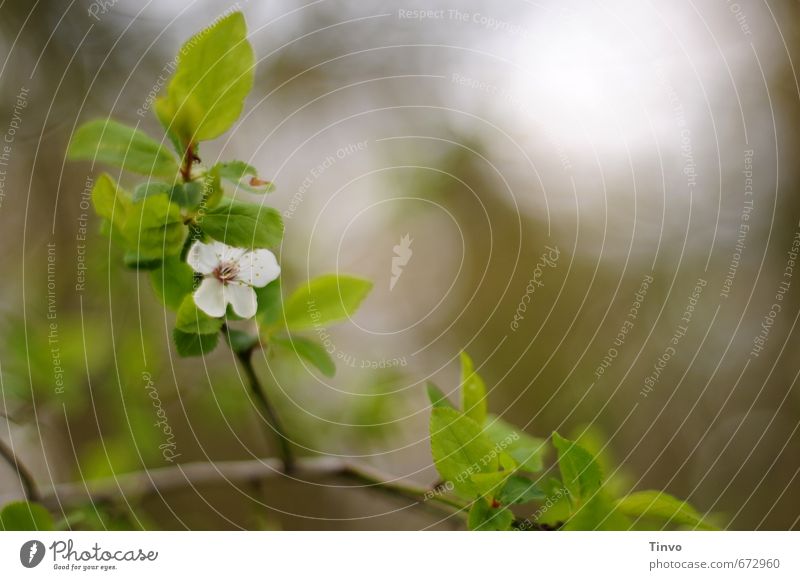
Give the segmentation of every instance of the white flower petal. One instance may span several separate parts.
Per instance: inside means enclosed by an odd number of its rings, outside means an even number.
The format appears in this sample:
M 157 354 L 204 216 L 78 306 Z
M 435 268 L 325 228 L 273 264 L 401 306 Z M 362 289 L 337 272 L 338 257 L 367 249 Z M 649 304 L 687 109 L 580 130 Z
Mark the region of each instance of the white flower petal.
M 235 313 L 242 318 L 251 318 L 256 314 L 257 308 L 257 301 L 256 294 L 252 287 L 244 284 L 236 283 L 231 283 L 224 286 L 225 301 L 231 304 Z
M 239 248 L 227 245 L 221 242 L 214 242 L 215 250 L 221 262 L 237 262 L 243 256 L 246 251 L 244 248 Z
M 281 269 L 275 256 L 271 251 L 264 249 L 259 249 L 244 254 L 239 261 L 239 271 L 236 279 L 248 285 L 261 288 L 279 277 Z
M 194 294 L 194 301 L 198 308 L 211 317 L 220 317 L 224 315 L 226 310 L 226 304 L 222 282 L 213 277 L 207 277 L 202 282 Z
M 216 253 L 216 249 L 214 245 L 205 244 L 198 241 L 193 244 L 190 249 L 187 256 L 187 262 L 193 270 L 202 274 L 207 275 L 212 273 L 219 263 L 219 259 Z

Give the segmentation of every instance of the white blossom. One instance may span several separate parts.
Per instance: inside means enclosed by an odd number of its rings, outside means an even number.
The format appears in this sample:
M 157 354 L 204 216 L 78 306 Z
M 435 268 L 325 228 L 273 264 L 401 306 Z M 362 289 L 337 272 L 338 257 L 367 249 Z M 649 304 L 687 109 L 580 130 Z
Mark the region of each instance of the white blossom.
M 204 279 L 194 293 L 194 301 L 198 308 L 210 316 L 219 317 L 224 316 L 228 304 L 231 305 L 235 314 L 243 318 L 252 318 L 257 312 L 257 299 L 254 287 L 260 288 L 277 279 L 280 274 L 280 267 L 275 256 L 271 251 L 264 249 L 249 251 L 242 248 L 232 247 L 220 242 L 215 241 L 209 244 L 195 242 L 190 249 L 187 258 L 187 262 L 193 270 L 203 275 Z

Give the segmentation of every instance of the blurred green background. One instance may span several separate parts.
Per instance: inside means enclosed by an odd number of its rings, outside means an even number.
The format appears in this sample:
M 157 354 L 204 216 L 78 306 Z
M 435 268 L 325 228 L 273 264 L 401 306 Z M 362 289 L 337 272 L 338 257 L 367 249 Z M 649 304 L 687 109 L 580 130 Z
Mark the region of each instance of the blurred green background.
M 171 316 L 153 296 L 148 278 L 126 270 L 80 199 L 87 179 L 101 168 L 64 161 L 65 146 L 78 122 L 108 115 L 161 136 L 147 100 L 169 75 L 169 65 L 183 40 L 229 9 L 244 10 L 257 56 L 256 86 L 234 131 L 203 149 L 202 160 L 245 159 L 279 187 L 265 202 L 284 212 L 287 233 L 279 254 L 285 290 L 320 272 L 342 271 L 372 279 L 376 287 L 354 319 L 331 330 L 331 344 L 339 367 L 335 379 L 324 379 L 297 360 L 258 359 L 258 370 L 301 453 L 352 456 L 401 478 L 434 483 L 427 438 L 426 379 L 454 394 L 459 350 L 469 351 L 490 389 L 489 409 L 533 434 L 581 433 L 585 424 L 602 433 L 623 487 L 663 489 L 721 517 L 734 529 L 800 528 L 800 396 L 796 382 L 800 366 L 795 328 L 800 307 L 800 279 L 785 275 L 800 216 L 796 187 L 800 90 L 792 62 L 798 55 L 800 24 L 797 2 L 644 4 L 635 2 L 460 2 L 458 13 L 425 2 L 198 2 L 140 3 L 122 2 L 7 2 L 0 5 L 2 136 L 7 147 L 0 192 L 0 239 L 4 247 L 0 322 L 0 435 L 31 468 L 42 486 L 166 466 L 154 402 L 142 373 L 148 372 L 171 426 L 180 462 L 258 458 L 274 454 L 230 352 L 220 349 L 205 359 L 179 359 L 169 343 Z M 330 478 L 191 488 L 71 516 L 76 526 L 160 529 L 451 529 L 459 523 L 405 501 Z M 760 354 L 750 354 L 782 282 L 789 282 Z M 393 248 L 408 234 L 413 254 L 391 288 Z M 0 498 L 20 497 L 13 472 L 0 464 Z M 698 280 L 705 282 L 688 325 L 681 321 Z M 668 361 L 654 371 L 680 326 L 687 326 Z M 647 277 L 653 277 L 634 319 L 628 316 Z M 557 248 L 558 259 L 540 266 L 547 248 Z M 442 10 L 420 18 L 412 15 L 419 9 Z M 649 392 L 644 381 L 655 372 L 658 380 Z

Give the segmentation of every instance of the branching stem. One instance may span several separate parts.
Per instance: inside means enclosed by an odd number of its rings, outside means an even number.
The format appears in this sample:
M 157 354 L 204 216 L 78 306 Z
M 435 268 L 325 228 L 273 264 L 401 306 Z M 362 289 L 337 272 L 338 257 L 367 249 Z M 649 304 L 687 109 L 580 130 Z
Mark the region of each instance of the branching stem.
M 39 501 L 40 495 L 32 475 L 26 467 L 16 456 L 11 449 L 0 439 L 0 455 L 14 470 L 17 474 L 24 491 L 27 501 Z

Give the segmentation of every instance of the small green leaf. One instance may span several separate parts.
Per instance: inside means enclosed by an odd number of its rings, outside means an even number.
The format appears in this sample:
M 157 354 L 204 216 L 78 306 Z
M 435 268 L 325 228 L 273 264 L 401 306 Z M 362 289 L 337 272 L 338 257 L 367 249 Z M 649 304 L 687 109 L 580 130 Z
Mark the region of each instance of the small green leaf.
M 487 411 L 486 392 L 484 383 L 480 376 L 474 371 L 474 366 L 472 360 L 466 352 L 462 352 L 460 357 L 461 363 L 461 385 L 462 407 L 463 412 L 479 424 L 483 424 L 486 418 Z
M 619 531 L 631 529 L 631 521 L 615 507 L 613 502 L 609 499 L 606 493 L 601 490 L 593 493 L 570 517 L 564 526 L 564 530 L 575 531 Z
M 480 492 L 480 494 L 488 499 L 495 497 L 504 486 L 506 480 L 511 475 L 510 471 L 498 470 L 500 471 L 490 471 L 472 474 L 472 481 Z
M 252 204 L 226 201 L 208 210 L 199 222 L 204 232 L 215 239 L 235 247 L 248 248 L 271 248 L 279 245 L 283 235 L 283 224 L 280 214 L 275 209 Z
M 156 294 L 165 306 L 174 310 L 178 309 L 186 296 L 193 291 L 194 283 L 194 275 L 191 267 L 177 256 L 170 256 L 164 260 L 163 267 L 151 272 L 150 276 L 153 288 Z
M 219 205 L 223 198 L 224 192 L 221 184 L 220 177 L 217 172 L 212 170 L 207 173 L 204 178 L 202 188 L 203 186 L 202 198 L 204 202 L 201 201 L 204 213 L 211 209 Z
M 133 205 L 124 225 L 123 232 L 129 247 L 137 256 L 139 260 L 157 259 L 177 254 L 181 251 L 188 231 L 184 223 L 178 206 L 170 202 L 165 195 L 156 195 L 147 197 Z
M 21 501 L 17 501 L 5 505 L 0 512 L 0 530 L 7 531 L 50 531 L 54 530 L 54 523 L 51 514 L 42 506 L 36 503 Z
M 91 196 L 93 205 L 96 213 L 110 222 L 117 231 L 121 232 L 132 206 L 130 195 L 126 192 L 117 186 L 116 182 L 107 174 L 103 173 L 97 179 L 92 190 Z
M 160 258 L 152 258 L 144 259 L 134 251 L 126 251 L 123 257 L 123 262 L 126 267 L 134 270 L 151 271 L 160 268 L 163 262 Z
M 187 41 L 180 50 L 176 72 L 168 86 L 166 95 L 156 100 L 156 112 L 162 123 L 179 136 L 183 144 L 214 139 L 227 131 L 241 114 L 245 98 L 252 88 L 253 80 L 254 52 L 246 37 L 247 33 L 244 17 L 240 12 L 235 12 L 218 21 L 210 27 L 201 31 Z
M 217 333 L 221 329 L 223 322 L 223 318 L 213 318 L 209 316 L 197 307 L 194 300 L 194 296 L 188 294 L 184 298 L 178 310 L 176 318 L 176 329 L 187 334 L 197 334 L 204 335 Z
M 221 178 L 234 184 L 239 188 L 252 193 L 268 193 L 274 191 L 276 186 L 271 182 L 258 179 L 257 171 L 253 166 L 241 161 L 232 161 L 215 164 L 215 168 Z
M 156 181 L 149 181 L 140 184 L 134 188 L 132 198 L 134 202 L 140 201 L 148 196 L 161 194 L 169 196 L 172 188 L 172 186 L 164 182 Z
M 471 419 L 454 409 L 442 407 L 432 409 L 430 425 L 431 450 L 437 470 L 443 479 L 452 482 L 456 491 L 465 496 L 470 498 L 482 495 L 486 487 L 483 482 L 475 483 L 473 479 L 474 474 L 498 472 L 498 454 L 491 442 L 482 432 L 480 426 Z
M 552 436 L 553 443 L 557 450 L 559 468 L 564 485 L 568 491 L 572 504 L 576 506 L 587 500 L 599 490 L 602 484 L 602 475 L 599 467 L 593 456 L 575 442 L 563 438 L 555 431 Z
M 349 276 L 330 274 L 317 277 L 300 286 L 285 302 L 284 313 L 286 325 L 289 329 L 298 330 L 313 327 L 326 326 L 348 318 L 353 315 L 372 288 L 372 283 L 366 280 Z
M 544 492 L 532 481 L 524 477 L 513 475 L 507 479 L 505 485 L 501 491 L 497 496 L 497 500 L 503 505 L 520 504 L 546 499 Z
M 256 318 L 260 326 L 271 326 L 276 324 L 280 321 L 282 313 L 281 279 L 279 278 L 260 288 L 254 288 L 257 298 L 257 311 Z
M 183 332 L 177 329 L 173 329 L 173 338 L 178 354 L 183 357 L 196 356 L 208 354 L 216 348 L 219 338 L 219 333 L 211 334 L 195 334 Z
M 484 432 L 496 445 L 500 447 L 516 461 L 522 469 L 532 472 L 539 472 L 542 468 L 542 458 L 545 448 L 544 440 L 529 435 L 523 431 L 517 429 L 505 421 L 494 415 L 489 414 L 486 419 L 484 426 Z
M 98 161 L 121 167 L 129 171 L 141 174 L 172 177 L 178 172 L 178 165 L 173 155 L 157 141 L 136 129 L 111 120 L 95 120 L 82 125 L 74 134 L 68 149 L 68 156 L 74 160 L 83 160 Z
M 688 503 L 663 492 L 655 491 L 643 491 L 632 493 L 618 500 L 615 505 L 621 513 L 634 518 L 654 519 L 669 524 L 707 530 L 714 530 L 718 528 L 704 521 L 703 516 L 693 507 Z
M 548 525 L 552 527 L 561 527 L 569 518 L 572 511 L 572 507 L 569 498 L 569 492 L 561 481 L 555 478 L 549 478 L 542 483 L 542 488 L 546 496 L 542 503 L 547 509 L 538 510 L 538 515 L 537 522 Z
M 432 406 L 435 408 L 441 407 L 454 408 L 445 395 L 434 383 L 429 381 L 427 384 L 427 394 Z
M 333 377 L 336 371 L 335 364 L 330 355 L 320 343 L 306 338 L 293 336 L 286 339 L 278 338 L 273 338 L 272 342 L 295 352 L 301 357 L 314 366 L 326 377 Z
M 479 531 L 506 531 L 511 529 L 514 521 L 514 516 L 508 509 L 500 508 L 501 509 L 493 508 L 484 498 L 479 498 L 473 503 L 468 516 L 468 526 L 470 530 Z
M 259 341 L 259 337 L 239 330 L 229 328 L 226 332 L 227 341 L 232 351 L 240 353 L 249 351 L 257 345 Z

